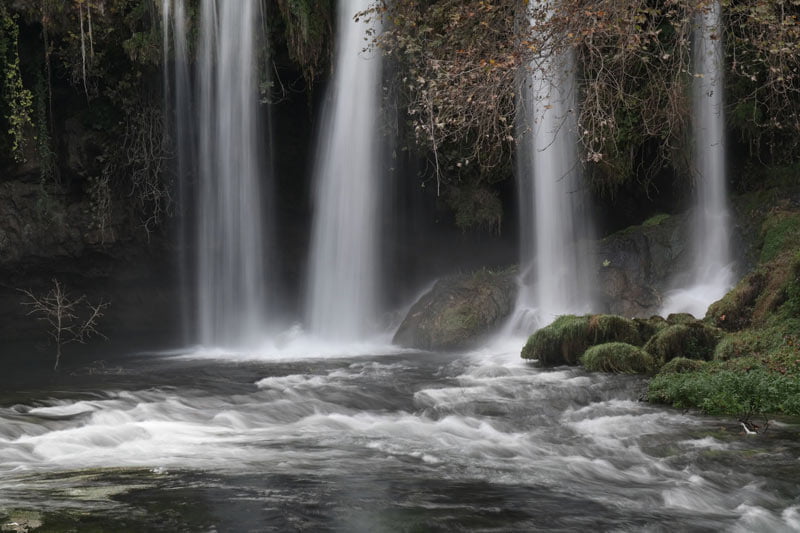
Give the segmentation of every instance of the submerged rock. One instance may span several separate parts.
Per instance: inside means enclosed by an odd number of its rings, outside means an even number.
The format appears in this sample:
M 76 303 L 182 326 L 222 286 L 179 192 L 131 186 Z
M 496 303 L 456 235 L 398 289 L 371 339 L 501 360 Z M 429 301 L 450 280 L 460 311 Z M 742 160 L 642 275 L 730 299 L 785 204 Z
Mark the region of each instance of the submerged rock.
M 427 350 L 455 350 L 469 347 L 501 325 L 513 310 L 517 288 L 515 270 L 495 272 L 484 269 L 474 273 L 449 276 L 438 281 L 433 288 L 415 303 L 401 324 L 393 339 L 393 343 L 406 347 Z

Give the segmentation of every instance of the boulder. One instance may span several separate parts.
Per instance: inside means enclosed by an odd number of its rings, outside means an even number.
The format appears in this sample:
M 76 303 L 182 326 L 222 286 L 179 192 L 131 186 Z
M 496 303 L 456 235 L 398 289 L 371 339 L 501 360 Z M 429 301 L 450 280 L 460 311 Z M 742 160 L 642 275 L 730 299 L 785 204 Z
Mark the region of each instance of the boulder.
M 713 359 L 714 351 L 719 341 L 724 335 L 723 331 L 715 327 L 709 326 L 700 321 L 696 321 L 692 323 L 680 323 L 671 325 L 655 334 L 645 345 L 644 349 L 656 359 L 657 363 L 664 364 L 678 357 L 682 357 L 707 361 Z
M 494 272 L 484 269 L 473 273 L 450 276 L 437 281 L 433 288 L 413 305 L 394 336 L 393 342 L 401 346 L 425 350 L 456 350 L 470 347 L 501 325 L 513 310 L 517 292 L 516 272 L 512 270 Z
M 663 295 L 671 283 L 675 273 L 687 268 L 689 259 L 687 251 L 689 215 L 685 213 L 680 215 L 654 217 L 641 225 L 628 228 L 607 237 L 598 243 L 596 264 L 600 265 L 596 273 L 599 296 L 606 312 L 631 317 L 648 317 L 658 312 L 663 300 Z
M 641 347 L 644 341 L 639 331 L 639 325 L 632 320 L 613 315 L 596 315 L 584 316 L 564 315 L 548 326 L 537 331 L 529 338 L 521 353 L 522 358 L 538 360 L 542 366 L 577 365 L 585 351 L 592 346 L 614 342 L 620 342 Z
M 632 374 L 645 374 L 653 372 L 656 367 L 654 360 L 650 354 L 638 347 L 630 344 L 619 342 L 614 342 L 596 345 L 587 349 L 580 359 L 582 365 L 589 371 Z

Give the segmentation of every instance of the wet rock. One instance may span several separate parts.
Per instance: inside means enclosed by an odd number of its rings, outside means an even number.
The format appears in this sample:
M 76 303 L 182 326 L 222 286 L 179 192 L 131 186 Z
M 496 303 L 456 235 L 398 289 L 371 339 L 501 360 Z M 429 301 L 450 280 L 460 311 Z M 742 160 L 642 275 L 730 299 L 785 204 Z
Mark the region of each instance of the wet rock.
M 496 272 L 483 269 L 474 273 L 451 276 L 439 280 L 430 291 L 414 304 L 395 334 L 393 342 L 402 346 L 426 350 L 454 350 L 470 347 L 500 326 L 513 310 L 517 292 L 516 273 L 511 270 Z
M 671 216 L 659 216 L 643 224 L 615 233 L 599 242 L 597 250 L 598 255 L 597 262 L 600 266 L 597 271 L 598 290 L 601 302 L 608 313 L 632 317 L 647 317 L 657 312 L 662 304 L 663 296 L 675 273 L 688 267 L 688 255 L 687 251 L 689 214 Z

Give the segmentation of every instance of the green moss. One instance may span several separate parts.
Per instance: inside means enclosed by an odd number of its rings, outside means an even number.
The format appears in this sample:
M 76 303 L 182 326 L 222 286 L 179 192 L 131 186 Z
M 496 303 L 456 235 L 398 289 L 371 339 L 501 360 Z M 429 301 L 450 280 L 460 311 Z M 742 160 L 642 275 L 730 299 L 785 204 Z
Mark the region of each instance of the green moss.
M 624 373 L 628 374 L 649 373 L 655 369 L 654 360 L 649 354 L 640 348 L 633 345 L 621 342 L 612 342 L 589 347 L 581 357 L 580 361 L 587 370 L 599 372 Z
M 550 325 L 535 332 L 529 339 L 522 351 L 522 357 L 528 359 L 537 359 L 543 366 L 555 366 L 564 364 L 577 365 L 581 355 L 591 346 L 613 342 L 620 342 L 640 346 L 643 342 L 637 323 L 632 320 L 614 315 L 600 315 L 582 316 L 566 315 L 560 317 Z
M 637 346 L 641 346 L 644 342 L 640 334 L 638 325 L 635 321 L 616 315 L 592 315 L 589 319 L 590 344 L 595 345 L 607 342 L 623 342 Z
M 684 373 L 697 371 L 703 368 L 706 364 L 706 362 L 682 357 L 676 357 L 664 365 L 660 370 L 660 374 L 679 373 Z
M 632 319 L 637 327 L 639 335 L 643 342 L 647 341 L 659 332 L 669 326 L 669 323 L 663 318 L 659 316 L 653 316 L 647 319 L 639 318 Z
M 669 325 L 684 324 L 693 324 L 698 321 L 694 316 L 688 313 L 672 313 L 667 316 L 666 320 Z
M 522 350 L 521 357 L 527 359 L 535 359 L 545 366 L 555 366 L 563 364 L 577 364 L 579 358 L 588 346 L 589 324 L 589 317 L 580 317 L 572 315 L 565 315 L 557 318 L 552 324 L 537 331 L 531 335 Z
M 767 283 L 768 279 L 768 271 L 764 269 L 757 269 L 746 276 L 730 291 L 721 299 L 710 306 L 706 314 L 706 319 L 718 327 L 730 331 L 735 331 L 748 326 L 751 322 L 755 304 Z
M 780 347 L 783 343 L 783 332 L 778 328 L 765 328 L 767 329 L 749 330 L 735 332 L 724 337 L 717 345 L 714 352 L 714 359 L 723 361 L 737 358 L 764 355 L 768 354 Z
M 647 227 L 660 225 L 660 224 L 671 217 L 667 214 L 658 214 L 649 218 L 641 224 L 642 226 Z
M 446 308 L 441 319 L 441 329 L 450 334 L 461 331 L 470 331 L 475 328 L 479 321 L 475 311 L 462 306 L 455 308 Z
M 715 347 L 723 335 L 722 331 L 697 321 L 691 324 L 674 324 L 660 331 L 648 341 L 644 347 L 661 365 L 677 357 L 684 357 L 692 359 L 708 360 L 712 359 Z
M 768 216 L 762 227 L 763 244 L 761 250 L 760 260 L 763 264 L 776 258 L 780 254 L 788 250 L 800 248 L 800 213 L 792 211 L 776 211 Z

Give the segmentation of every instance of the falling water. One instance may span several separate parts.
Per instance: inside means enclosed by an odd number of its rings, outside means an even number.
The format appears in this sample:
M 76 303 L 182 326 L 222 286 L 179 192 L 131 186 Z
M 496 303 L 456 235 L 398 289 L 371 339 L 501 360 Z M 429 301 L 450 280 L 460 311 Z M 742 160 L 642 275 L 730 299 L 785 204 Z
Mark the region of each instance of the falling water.
M 187 17 L 184 0 L 164 0 L 162 15 L 164 62 L 164 92 L 166 115 L 171 119 L 166 122 L 173 139 L 176 164 L 176 197 L 177 225 L 178 271 L 181 305 L 182 328 L 185 342 L 191 339 L 192 295 L 190 277 L 192 259 L 189 254 L 191 243 L 191 226 L 189 216 L 193 209 L 190 183 L 196 172 L 195 168 L 196 154 L 194 133 L 195 129 L 195 121 L 192 113 L 190 67 L 187 36 Z M 172 51 L 172 62 L 168 61 L 170 50 Z M 174 80 L 174 87 L 170 85 L 170 80 Z
M 576 122 L 574 86 L 574 63 L 570 52 L 554 52 L 538 58 L 531 64 L 521 83 L 521 117 L 518 123 L 520 141 L 518 147 L 518 180 L 520 201 L 522 286 L 518 303 L 518 314 L 531 311 L 534 316 L 528 318 L 526 327 L 545 325 L 561 314 L 587 312 L 591 302 L 588 278 L 589 254 L 586 248 L 590 234 L 589 225 L 590 216 L 586 192 L 583 187 L 578 166 L 576 141 L 574 135 Z
M 378 54 L 367 51 L 370 27 L 354 20 L 354 14 L 369 7 L 371 0 L 344 0 L 339 3 L 338 36 L 334 76 L 329 91 L 319 138 L 315 172 L 314 218 L 312 239 L 307 309 L 310 332 L 320 337 L 342 341 L 355 341 L 369 332 L 377 307 L 379 225 L 378 214 L 381 174 L 381 147 L 378 120 L 380 105 L 381 60 Z
M 214 0 L 204 0 L 202 4 L 198 69 L 200 134 L 200 177 L 198 223 L 198 282 L 199 330 L 203 344 L 237 345 L 253 340 L 264 321 L 263 303 L 265 295 L 260 181 L 263 175 L 260 158 L 256 48 L 258 12 L 258 0 L 218 3 Z
M 693 262 L 689 287 L 669 294 L 663 312 L 689 312 L 696 316 L 703 316 L 709 305 L 724 295 L 733 283 L 732 260 L 730 254 L 729 213 L 727 208 L 723 100 L 724 77 L 723 72 L 723 48 L 721 36 L 721 7 L 719 1 L 714 1 L 699 15 L 694 42 L 693 126 L 694 134 L 694 158 L 696 174 L 696 202 L 693 243 Z
M 202 344 L 231 347 L 246 345 L 256 341 L 265 322 L 266 279 L 264 253 L 268 236 L 263 229 L 261 184 L 266 178 L 260 155 L 264 151 L 258 99 L 258 56 L 260 3 L 256 0 L 243 0 L 235 2 L 202 1 L 200 10 L 197 69 L 194 78 L 196 106 L 191 105 L 192 85 L 189 69 L 185 6 L 183 0 L 164 2 L 165 44 L 171 27 L 174 33 L 175 129 L 180 203 L 196 196 L 195 223 L 197 263 L 197 333 Z M 191 193 L 187 184 L 195 173 L 198 179 L 197 191 Z M 189 231 L 181 231 L 181 238 L 188 238 Z

